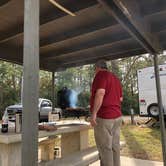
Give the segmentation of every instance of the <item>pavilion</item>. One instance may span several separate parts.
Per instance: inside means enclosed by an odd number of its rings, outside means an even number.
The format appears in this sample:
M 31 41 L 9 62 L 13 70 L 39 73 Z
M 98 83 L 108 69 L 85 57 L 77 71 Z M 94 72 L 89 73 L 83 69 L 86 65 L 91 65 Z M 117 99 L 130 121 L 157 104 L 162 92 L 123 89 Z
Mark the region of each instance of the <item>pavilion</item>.
M 24 166 L 37 166 L 37 146 L 38 130 L 37 126 L 38 120 L 38 112 L 37 112 L 39 69 L 47 70 L 53 73 L 53 81 L 54 79 L 54 72 L 63 70 L 67 68 L 72 67 L 95 63 L 99 59 L 103 58 L 110 60 L 138 55 L 146 53 L 151 53 L 154 57 L 154 63 L 155 69 L 157 94 L 160 112 L 160 122 L 161 128 L 163 156 L 164 166 L 166 166 L 166 137 L 163 114 L 163 110 L 158 69 L 158 55 L 163 53 L 166 48 L 166 0 L 76 0 L 15 0 L 0 0 L 0 59 L 3 60 L 23 65 L 24 78 L 23 93 L 23 108 L 24 106 L 23 117 L 22 146 L 22 162 Z

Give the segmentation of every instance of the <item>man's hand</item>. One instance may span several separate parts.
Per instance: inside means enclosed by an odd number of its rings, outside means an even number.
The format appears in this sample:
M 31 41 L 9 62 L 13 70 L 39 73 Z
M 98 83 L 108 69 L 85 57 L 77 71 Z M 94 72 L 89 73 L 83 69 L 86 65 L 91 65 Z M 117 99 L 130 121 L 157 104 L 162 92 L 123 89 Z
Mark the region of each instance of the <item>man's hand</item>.
M 96 114 L 92 114 L 90 121 L 91 125 L 94 127 L 97 125 L 96 120 Z

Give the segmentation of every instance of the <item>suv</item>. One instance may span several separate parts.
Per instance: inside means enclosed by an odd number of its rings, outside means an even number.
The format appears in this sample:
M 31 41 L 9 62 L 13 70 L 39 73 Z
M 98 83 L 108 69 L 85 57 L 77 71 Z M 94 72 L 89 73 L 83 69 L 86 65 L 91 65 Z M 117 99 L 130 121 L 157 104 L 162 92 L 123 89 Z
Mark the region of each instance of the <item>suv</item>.
M 38 106 L 39 112 L 39 120 L 42 121 L 44 120 L 48 121 L 48 118 L 49 112 L 52 112 L 52 103 L 51 101 L 47 99 L 39 98 L 39 102 Z M 22 107 L 23 108 L 21 103 L 13 105 L 7 107 L 5 111 L 7 111 L 8 115 L 10 121 L 15 121 L 15 115 L 16 113 L 20 113 L 21 115 L 22 111 Z

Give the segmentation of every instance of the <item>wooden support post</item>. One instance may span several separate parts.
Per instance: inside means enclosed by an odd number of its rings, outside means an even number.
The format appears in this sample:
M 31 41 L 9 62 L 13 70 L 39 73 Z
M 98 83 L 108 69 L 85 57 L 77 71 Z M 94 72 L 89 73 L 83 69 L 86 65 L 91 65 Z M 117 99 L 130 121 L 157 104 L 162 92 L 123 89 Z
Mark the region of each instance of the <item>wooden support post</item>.
M 162 148 L 163 158 L 163 162 L 164 166 L 166 166 L 166 138 L 165 123 L 164 118 L 163 107 L 162 98 L 161 91 L 160 78 L 159 74 L 158 59 L 158 55 L 154 55 L 154 66 L 155 76 L 156 86 L 157 98 L 159 109 L 159 118 L 160 124 L 161 138 Z
M 52 72 L 52 104 L 53 102 L 52 106 L 52 110 L 54 110 L 55 106 L 55 72 Z
M 24 10 L 24 42 L 23 73 L 23 106 L 22 127 L 22 166 L 37 166 L 38 164 L 38 104 L 39 72 L 39 0 L 24 0 L 25 9 Z

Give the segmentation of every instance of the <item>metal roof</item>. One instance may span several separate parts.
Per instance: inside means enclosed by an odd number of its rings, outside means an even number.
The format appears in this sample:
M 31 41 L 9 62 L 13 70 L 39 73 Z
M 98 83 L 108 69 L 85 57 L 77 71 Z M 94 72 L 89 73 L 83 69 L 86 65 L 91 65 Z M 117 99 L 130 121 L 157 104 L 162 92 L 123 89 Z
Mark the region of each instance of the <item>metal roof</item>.
M 41 69 L 52 71 L 62 70 L 69 67 L 79 66 L 81 65 L 93 63 L 98 59 L 104 58 L 108 60 L 137 55 L 149 52 L 155 54 L 165 49 L 166 49 L 166 0 L 112 0 L 114 1 L 105 0 L 55 0 L 63 6 L 76 14 L 75 17 L 70 16 L 56 7 L 47 0 L 40 0 L 40 65 Z M 0 0 L 0 59 L 20 64 L 23 62 L 23 44 L 24 0 Z

